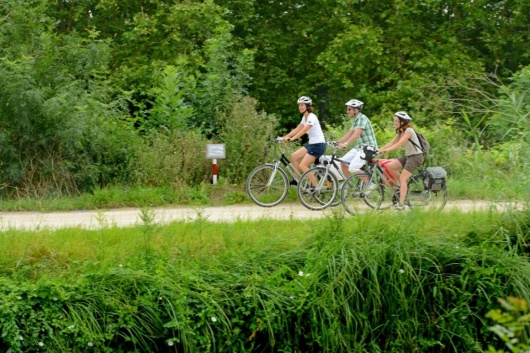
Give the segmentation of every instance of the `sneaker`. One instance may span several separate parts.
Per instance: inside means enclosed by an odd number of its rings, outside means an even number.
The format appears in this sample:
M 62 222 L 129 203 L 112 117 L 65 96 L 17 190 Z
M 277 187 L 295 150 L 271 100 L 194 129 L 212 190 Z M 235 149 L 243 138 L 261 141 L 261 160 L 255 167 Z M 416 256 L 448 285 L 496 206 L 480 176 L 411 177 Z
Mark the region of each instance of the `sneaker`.
M 294 179 L 292 180 L 288 183 L 292 186 L 297 186 L 298 184 L 297 180 Z
M 398 202 L 398 203 L 395 204 L 395 206 L 396 210 L 401 211 L 405 210 L 404 209 L 403 205 Z

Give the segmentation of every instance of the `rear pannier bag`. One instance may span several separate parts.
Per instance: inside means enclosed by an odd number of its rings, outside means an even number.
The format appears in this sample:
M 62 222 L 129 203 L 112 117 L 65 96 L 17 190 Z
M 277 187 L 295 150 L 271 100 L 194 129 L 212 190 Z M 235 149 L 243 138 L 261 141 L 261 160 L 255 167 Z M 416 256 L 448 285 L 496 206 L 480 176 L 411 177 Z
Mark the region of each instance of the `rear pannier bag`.
M 445 186 L 447 174 L 443 167 L 427 167 L 426 170 L 426 176 L 424 179 L 424 184 L 426 189 L 433 191 L 438 191 L 442 190 Z

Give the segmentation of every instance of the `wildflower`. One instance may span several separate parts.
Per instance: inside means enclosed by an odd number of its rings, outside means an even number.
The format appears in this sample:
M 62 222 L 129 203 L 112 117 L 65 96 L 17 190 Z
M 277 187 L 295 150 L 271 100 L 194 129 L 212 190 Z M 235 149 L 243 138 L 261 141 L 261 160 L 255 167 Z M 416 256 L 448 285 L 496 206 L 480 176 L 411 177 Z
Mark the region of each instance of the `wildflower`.
M 174 344 L 174 342 L 172 340 L 168 340 L 167 343 L 168 346 L 173 346 Z
M 399 273 L 401 273 L 401 274 L 405 272 L 402 268 L 401 270 L 400 268 Z
M 304 275 L 303 271 L 299 271 L 298 275 L 299 273 L 299 276 L 304 276 Z
M 39 342 L 38 345 L 42 347 L 43 345 L 44 347 L 44 343 L 43 342 Z
M 21 340 L 21 341 L 25 339 L 21 336 L 19 336 L 19 340 Z
M 211 318 L 212 322 L 216 322 L 217 320 L 217 318 L 213 317 Z
M 88 346 L 92 347 L 93 345 L 93 343 L 92 342 L 88 342 Z

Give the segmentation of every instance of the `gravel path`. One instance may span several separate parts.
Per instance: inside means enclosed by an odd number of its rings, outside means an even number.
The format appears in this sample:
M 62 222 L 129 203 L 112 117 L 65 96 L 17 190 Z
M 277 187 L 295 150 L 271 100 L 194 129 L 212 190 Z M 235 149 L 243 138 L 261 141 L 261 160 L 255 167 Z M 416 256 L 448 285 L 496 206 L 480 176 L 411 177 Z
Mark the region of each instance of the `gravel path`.
M 36 212 L 0 212 L 0 230 L 17 229 L 35 230 L 46 228 L 59 228 L 78 227 L 90 229 L 112 226 L 122 227 L 131 226 L 143 223 L 141 217 L 142 210 L 132 208 L 128 209 L 120 209 L 89 211 L 59 212 L 44 213 Z M 308 210 L 300 204 L 292 203 L 286 203 L 270 208 L 263 208 L 253 204 L 209 207 L 188 207 L 154 208 L 150 210 L 155 222 L 160 224 L 179 220 L 192 221 L 200 217 L 209 221 L 218 222 L 228 222 L 236 220 L 253 220 L 262 218 L 283 219 L 314 219 L 324 217 L 330 214 L 331 210 L 317 211 Z M 486 202 L 462 201 L 449 201 L 444 210 L 457 209 L 466 212 L 487 208 L 502 209 L 506 204 Z

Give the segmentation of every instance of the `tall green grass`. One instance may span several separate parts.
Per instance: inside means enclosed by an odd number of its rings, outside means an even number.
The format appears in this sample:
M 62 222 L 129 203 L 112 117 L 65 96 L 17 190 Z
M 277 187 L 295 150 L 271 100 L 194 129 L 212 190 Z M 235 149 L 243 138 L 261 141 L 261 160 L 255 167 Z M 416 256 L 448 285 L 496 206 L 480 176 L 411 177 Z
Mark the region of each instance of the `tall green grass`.
M 489 345 L 502 345 L 488 328 L 486 313 L 497 305 L 497 299 L 513 295 L 530 301 L 530 275 L 528 239 L 530 227 L 530 210 L 523 211 L 426 214 L 421 213 L 368 215 L 360 217 L 346 217 L 338 210 L 325 220 L 299 221 L 260 220 L 255 222 L 213 223 L 200 215 L 196 221 L 158 225 L 147 208 L 142 211 L 143 225 L 125 229 L 106 227 L 103 218 L 101 230 L 66 229 L 54 231 L 43 229 L 36 232 L 6 231 L 0 234 L 0 247 L 5 249 L 0 257 L 0 350 L 16 352 L 150 352 L 480 352 Z

